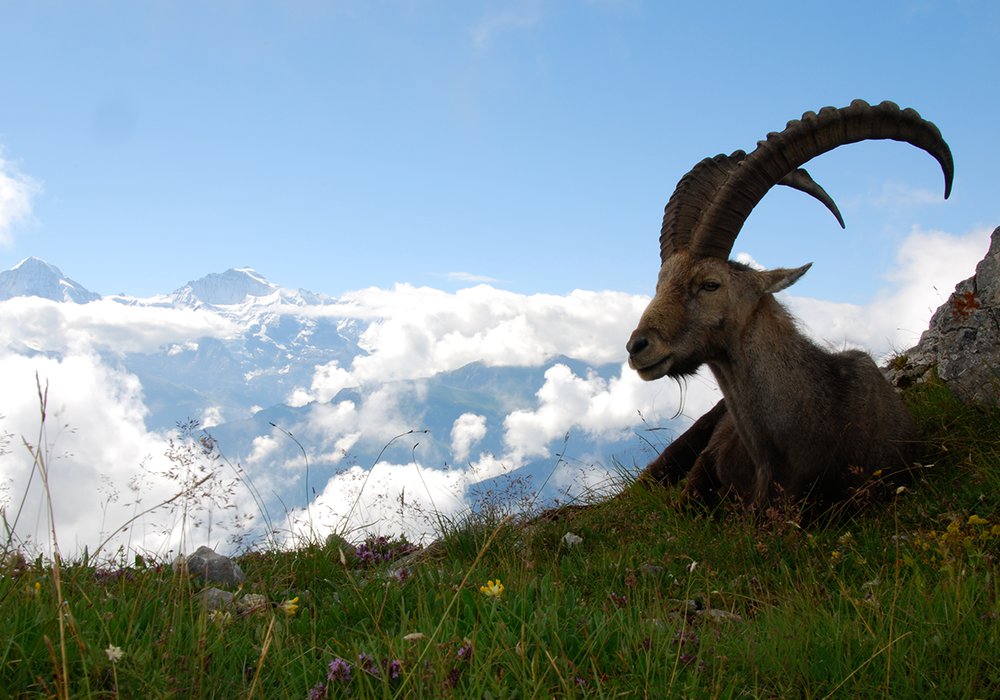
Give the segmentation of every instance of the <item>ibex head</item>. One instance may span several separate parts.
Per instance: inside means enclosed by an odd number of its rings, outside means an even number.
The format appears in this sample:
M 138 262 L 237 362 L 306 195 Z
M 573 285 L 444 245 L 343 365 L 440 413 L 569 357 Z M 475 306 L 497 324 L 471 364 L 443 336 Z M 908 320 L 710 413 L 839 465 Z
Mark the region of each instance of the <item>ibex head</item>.
M 768 296 L 796 282 L 810 267 L 756 271 L 728 260 L 736 237 L 753 208 L 776 183 L 795 187 L 821 200 L 843 222 L 832 200 L 800 167 L 813 158 L 839 146 L 869 139 L 890 139 L 907 142 L 932 154 L 938 161 L 945 176 L 945 198 L 949 195 L 954 172 L 951 154 L 938 129 L 915 112 L 886 101 L 873 107 L 858 99 L 845 109 L 826 108 L 789 123 L 783 132 L 769 134 L 749 156 L 742 151 L 703 160 L 680 180 L 666 207 L 660 238 L 662 264 L 655 294 L 627 344 L 630 365 L 645 380 L 691 374 L 703 364 L 722 360 L 738 345 L 745 324 L 761 303 L 774 303 Z

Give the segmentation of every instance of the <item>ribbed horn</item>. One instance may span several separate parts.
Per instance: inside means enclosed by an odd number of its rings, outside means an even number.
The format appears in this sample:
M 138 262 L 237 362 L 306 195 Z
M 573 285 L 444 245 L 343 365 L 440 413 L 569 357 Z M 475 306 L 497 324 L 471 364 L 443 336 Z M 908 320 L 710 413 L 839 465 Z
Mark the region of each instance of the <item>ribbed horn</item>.
M 728 156 L 722 154 L 702 160 L 680 180 L 665 209 L 660 238 L 661 252 L 661 262 L 665 260 L 677 250 L 688 246 L 701 218 L 712 202 L 721 187 L 747 156 L 744 151 L 737 151 Z M 777 184 L 785 185 L 806 193 L 817 199 L 833 213 L 840 225 L 844 228 L 844 221 L 835 202 L 819 184 L 804 169 L 797 169 L 783 177 Z
M 855 100 L 850 106 L 840 109 L 829 107 L 821 109 L 819 113 L 808 112 L 799 120 L 791 121 L 782 132 L 769 134 L 752 153 L 741 159 L 720 184 L 690 234 L 690 250 L 697 255 L 728 259 L 736 238 L 749 214 L 771 188 L 814 157 L 846 144 L 875 139 L 890 139 L 909 143 L 926 151 L 937 159 L 944 174 L 946 199 L 950 194 L 954 168 L 952 155 L 938 128 L 911 109 L 900 109 L 896 104 L 887 101 L 873 107 L 861 100 Z

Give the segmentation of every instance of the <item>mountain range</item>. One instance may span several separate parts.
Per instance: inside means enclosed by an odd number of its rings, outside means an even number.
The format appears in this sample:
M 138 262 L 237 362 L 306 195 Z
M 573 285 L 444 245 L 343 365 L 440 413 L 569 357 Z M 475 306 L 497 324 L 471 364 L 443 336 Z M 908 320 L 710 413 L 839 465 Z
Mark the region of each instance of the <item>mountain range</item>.
M 126 352 L 102 349 L 107 361 L 134 375 L 142 385 L 146 429 L 166 432 L 177 425 L 197 419 L 228 458 L 239 463 L 254 477 L 289 473 L 307 457 L 313 484 L 320 486 L 351 467 L 371 468 L 379 462 L 405 464 L 414 461 L 433 469 L 466 469 L 482 457 L 511 462 L 503 479 L 522 478 L 540 488 L 542 502 L 563 496 L 573 476 L 548 482 L 557 465 L 567 470 L 598 468 L 614 472 L 610 459 L 632 468 L 652 457 L 646 441 L 629 432 L 601 436 L 584 432 L 552 439 L 546 452 L 515 459 L 504 429 L 512 414 L 535 409 L 548 372 L 561 364 L 576 376 L 609 382 L 622 370 L 619 362 L 595 365 L 576 358 L 555 355 L 536 365 L 492 365 L 482 361 L 416 378 L 343 386 L 327 400 L 313 396 L 294 397 L 312 385 L 319 367 L 342 371 L 367 354 L 363 337 L 366 330 L 383 319 L 353 317 L 335 312 L 338 299 L 302 290 L 291 290 L 274 284 L 252 269 L 238 268 L 196 279 L 169 293 L 143 299 L 120 295 L 105 298 L 118 304 L 151 309 L 187 309 L 220 316 L 235 330 L 224 337 L 206 336 L 191 342 L 166 344 L 151 352 Z M 44 261 L 29 257 L 11 270 L 0 272 L 0 301 L 31 295 L 66 304 L 87 304 L 103 299 Z M 306 506 L 297 477 L 272 494 L 284 508 Z M 495 470 L 487 472 L 476 488 L 500 488 Z M 456 433 L 464 421 L 472 426 L 470 439 L 456 443 Z M 394 441 L 390 437 L 411 431 L 413 436 Z

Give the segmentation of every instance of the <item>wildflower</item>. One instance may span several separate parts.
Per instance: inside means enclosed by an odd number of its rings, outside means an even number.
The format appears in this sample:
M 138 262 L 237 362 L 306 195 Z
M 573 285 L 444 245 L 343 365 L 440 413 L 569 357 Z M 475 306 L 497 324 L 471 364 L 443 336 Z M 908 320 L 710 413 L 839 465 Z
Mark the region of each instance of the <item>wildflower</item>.
M 841 552 L 837 550 L 833 550 L 830 554 L 830 559 L 831 563 L 837 563 L 843 559 L 843 556 Z
M 371 656 L 364 652 L 358 654 L 358 668 L 369 674 L 377 677 L 379 674 L 379 669 L 376 660 Z
M 403 636 L 404 641 L 418 641 L 423 639 L 427 636 L 421 632 L 412 632 Z
M 232 620 L 232 616 L 230 612 L 217 609 L 209 611 L 208 616 L 209 621 L 220 626 L 221 627 L 226 625 Z
M 571 532 L 567 531 L 562 539 L 567 547 L 572 547 L 577 545 L 583 542 L 583 538 Z
M 616 608 L 624 608 L 627 604 L 627 596 L 621 595 L 611 592 L 609 594 L 609 598 Z
M 109 645 L 105 652 L 109 660 L 114 664 L 121 660 L 123 658 L 124 654 L 123 650 L 119 647 L 114 645 Z
M 401 676 L 402 662 L 398 659 L 394 658 L 387 663 L 387 674 L 391 680 L 397 680 Z
M 308 700 L 324 700 L 327 696 L 327 687 L 321 682 L 313 686 L 309 691 Z
M 698 561 L 692 560 L 690 564 L 687 567 L 688 574 L 689 573 L 693 573 L 698 565 Z
M 351 679 L 352 666 L 341 657 L 337 657 L 329 663 L 327 676 L 328 680 L 332 682 L 336 681 L 349 682 Z
M 968 522 L 969 525 L 984 525 L 989 524 L 987 520 L 975 514 L 974 514 L 969 517 Z
M 490 580 L 484 585 L 480 587 L 480 592 L 489 597 L 495 598 L 499 598 L 505 590 L 503 585 L 499 579 L 494 580 Z
M 297 596 L 292 599 L 280 603 L 277 607 L 289 617 L 294 616 L 298 608 L 299 597 Z
M 459 660 L 467 660 L 471 658 L 473 652 L 472 643 L 470 639 L 464 639 L 462 644 L 458 650 L 456 655 Z

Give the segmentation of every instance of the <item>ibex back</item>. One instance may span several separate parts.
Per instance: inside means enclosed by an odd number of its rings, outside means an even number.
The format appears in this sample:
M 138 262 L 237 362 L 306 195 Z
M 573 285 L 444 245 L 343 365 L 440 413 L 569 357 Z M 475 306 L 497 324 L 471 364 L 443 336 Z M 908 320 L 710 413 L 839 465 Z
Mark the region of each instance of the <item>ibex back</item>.
M 774 184 L 790 185 L 819 199 L 843 222 L 832 199 L 800 167 L 817 155 L 845 144 L 870 139 L 895 139 L 921 148 L 937 158 L 945 176 L 945 198 L 949 195 L 954 171 L 951 153 L 936 127 L 913 111 L 886 101 L 874 107 L 857 100 L 848 107 L 808 113 L 779 133 L 772 133 L 749 155 L 741 151 L 704 160 L 682 178 L 666 206 L 660 240 L 662 265 L 655 294 L 627 344 L 630 365 L 645 380 L 688 375 L 707 364 L 721 388 L 724 399 L 646 468 L 648 476 L 671 483 L 687 475 L 686 496 L 710 503 L 730 494 L 757 508 L 780 496 L 826 506 L 846 498 L 861 481 L 878 470 L 895 471 L 909 467 L 917 431 L 905 405 L 868 355 L 859 351 L 828 353 L 806 338 L 772 295 L 796 282 L 810 267 L 757 271 L 727 259 L 746 217 Z

